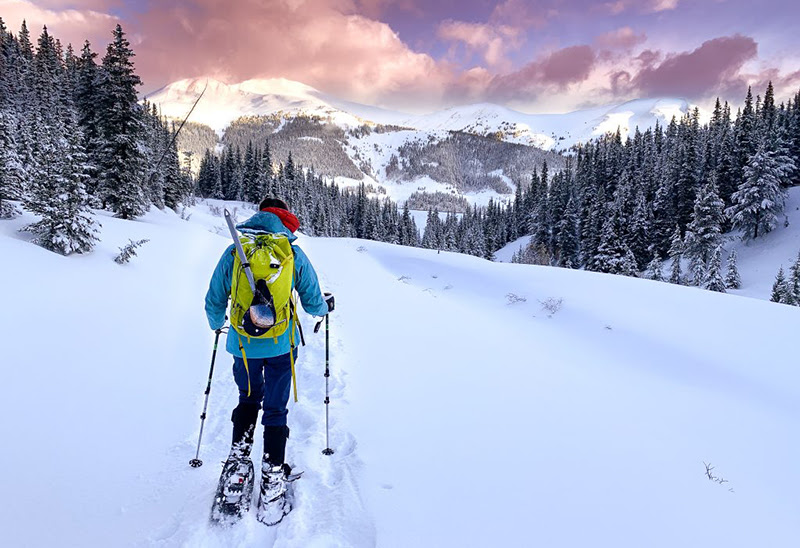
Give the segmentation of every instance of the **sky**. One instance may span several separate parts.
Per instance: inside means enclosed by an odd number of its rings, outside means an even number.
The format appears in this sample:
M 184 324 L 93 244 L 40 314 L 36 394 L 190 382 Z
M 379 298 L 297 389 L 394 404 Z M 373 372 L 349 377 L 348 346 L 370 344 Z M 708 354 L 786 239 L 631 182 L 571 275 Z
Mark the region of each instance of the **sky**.
M 800 87 L 800 41 L 797 30 L 800 2 L 781 0 L 667 0 L 168 0 L 0 0 L 0 15 L 13 33 L 25 18 L 34 36 L 46 25 L 53 35 L 78 47 L 87 39 L 102 56 L 115 24 L 121 23 L 136 53 L 135 64 L 144 82 L 141 92 L 147 94 L 177 79 L 210 76 L 234 84 L 248 79 L 281 77 L 295 80 L 349 101 L 419 113 L 461 104 L 492 102 L 530 113 L 563 112 L 644 97 L 680 97 L 707 108 L 717 96 L 739 106 L 750 84 L 761 95 L 768 81 L 773 81 L 778 99 L 789 99 Z

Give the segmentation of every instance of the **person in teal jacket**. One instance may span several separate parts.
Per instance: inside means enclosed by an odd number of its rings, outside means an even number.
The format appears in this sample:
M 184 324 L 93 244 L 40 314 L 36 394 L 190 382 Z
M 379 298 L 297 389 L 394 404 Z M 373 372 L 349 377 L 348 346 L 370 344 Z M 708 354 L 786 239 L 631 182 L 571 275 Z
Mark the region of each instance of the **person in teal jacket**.
M 287 422 L 288 411 L 287 406 L 291 385 L 290 330 L 277 338 L 255 339 L 240 337 L 231 329 L 228 333 L 226 349 L 234 357 L 233 376 L 239 390 L 239 403 L 232 413 L 233 430 L 232 441 L 232 452 L 237 451 L 236 458 L 248 458 L 259 411 L 263 407 L 262 423 L 264 427 L 264 466 L 277 467 L 284 465 L 286 443 L 289 433 Z M 330 293 L 322 294 L 316 273 L 309 259 L 301 249 L 292 242 L 295 259 L 293 284 L 304 310 L 313 316 L 325 316 L 333 310 L 334 300 Z M 223 253 L 213 273 L 205 299 L 205 310 L 211 330 L 219 330 L 224 326 L 231 286 L 234 247 L 233 243 Z M 299 227 L 299 222 L 281 199 L 265 198 L 259 206 L 259 212 L 237 226 L 240 232 L 285 233 L 291 242 L 296 240 L 294 233 Z M 247 362 L 245 366 L 239 344 L 243 346 Z M 299 340 L 297 331 L 293 340 Z M 296 359 L 297 348 L 293 350 Z

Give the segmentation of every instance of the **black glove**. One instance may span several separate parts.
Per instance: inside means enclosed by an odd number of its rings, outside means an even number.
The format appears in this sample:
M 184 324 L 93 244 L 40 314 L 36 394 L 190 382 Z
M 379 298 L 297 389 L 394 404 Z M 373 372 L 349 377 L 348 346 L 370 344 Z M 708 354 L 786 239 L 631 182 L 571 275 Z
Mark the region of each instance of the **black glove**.
M 328 313 L 330 313 L 334 311 L 335 305 L 335 300 L 333 294 L 329 292 L 325 292 L 324 295 L 324 299 L 328 307 Z

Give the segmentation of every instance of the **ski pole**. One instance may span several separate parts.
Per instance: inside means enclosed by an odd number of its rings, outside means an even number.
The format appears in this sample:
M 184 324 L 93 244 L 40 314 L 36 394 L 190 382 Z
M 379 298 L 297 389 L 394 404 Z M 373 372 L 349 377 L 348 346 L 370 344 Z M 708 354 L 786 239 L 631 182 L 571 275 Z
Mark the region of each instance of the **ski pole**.
M 207 386 L 205 392 L 205 400 L 202 414 L 201 415 L 201 425 L 195 458 L 189 461 L 190 466 L 196 468 L 202 466 L 203 462 L 199 458 L 199 454 L 201 443 L 209 396 L 211 388 L 216 354 L 220 335 L 224 331 L 221 329 L 217 329 L 213 349 L 210 369 Z
M 329 438 L 329 405 L 330 401 L 329 394 L 329 379 L 330 375 L 329 364 L 329 320 L 330 314 L 325 315 L 325 355 L 326 359 L 325 370 L 325 378 L 326 394 L 324 402 L 325 404 L 326 426 L 326 448 L 321 452 L 325 455 L 329 456 L 334 454 L 334 450 L 330 447 Z M 322 321 L 320 321 L 314 328 L 315 333 L 319 331 Z

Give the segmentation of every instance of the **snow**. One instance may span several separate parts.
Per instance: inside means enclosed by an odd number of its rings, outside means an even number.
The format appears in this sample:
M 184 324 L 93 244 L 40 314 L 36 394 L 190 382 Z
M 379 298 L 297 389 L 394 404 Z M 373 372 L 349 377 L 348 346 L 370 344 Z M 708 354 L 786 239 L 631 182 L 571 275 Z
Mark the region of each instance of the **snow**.
M 147 99 L 160 107 L 165 115 L 184 118 L 208 81 L 208 89 L 192 115 L 192 120 L 209 125 L 221 134 L 230 122 L 239 117 L 248 115 L 295 114 L 318 115 L 328 122 L 347 128 L 368 124 L 396 125 L 427 135 L 445 134 L 450 131 L 464 131 L 481 135 L 498 135 L 506 141 L 549 149 L 563 150 L 609 131 L 613 132 L 620 126 L 624 138 L 638 126 L 643 131 L 658 122 L 666 126 L 674 115 L 679 118 L 692 107 L 686 100 L 678 98 L 652 98 L 629 101 L 619 105 L 599 106 L 563 114 L 528 114 L 498 105 L 485 103 L 457 106 L 423 115 L 415 115 L 344 101 L 305 84 L 281 78 L 248 80 L 237 84 L 228 84 L 215 79 L 202 77 L 177 81 L 151 94 Z M 368 136 L 367 141 L 372 142 L 405 140 L 408 136 L 406 130 Z M 387 156 L 383 162 L 373 164 L 376 168 L 386 166 Z M 708 113 L 702 110 L 703 119 L 708 119 Z
M 518 252 L 529 244 L 531 239 L 531 235 L 525 235 L 507 244 L 502 248 L 494 253 L 495 261 L 500 262 L 510 263 L 514 254 Z
M 148 100 L 159 107 L 164 115 L 182 119 L 187 115 L 208 82 L 208 88 L 191 116 L 192 121 L 206 124 L 221 135 L 229 124 L 239 117 L 253 115 L 305 115 L 320 116 L 324 121 L 346 127 L 356 127 L 364 123 L 356 117 L 337 109 L 324 100 L 315 89 L 307 85 L 281 78 L 248 80 L 237 84 L 227 84 L 212 78 L 193 78 L 174 82 L 148 96 Z
M 322 286 L 337 296 L 337 308 L 331 317 L 331 458 L 320 454 L 324 446 L 324 337 L 312 333 L 313 320 L 303 315 L 307 344 L 298 363 L 299 404 L 290 404 L 289 460 L 306 474 L 297 482 L 297 507 L 278 527 L 266 528 L 251 515 L 230 530 L 211 530 L 207 524 L 211 500 L 230 439 L 230 412 L 238 400 L 226 353 L 218 353 L 198 470 L 187 465 L 194 456 L 213 339 L 203 314 L 203 298 L 211 272 L 228 240 L 214 201 L 176 213 L 153 210 L 138 221 L 123 221 L 98 212 L 103 240 L 92 254 L 64 258 L 30 244 L 19 228 L 34 219 L 29 215 L 0 223 L 4 320 L 0 439 L 6 448 L 0 455 L 7 501 L 0 516 L 0 544 L 7 546 L 610 546 L 792 546 L 798 539 L 800 373 L 794 363 L 800 308 L 638 279 L 563 269 L 494 263 L 467 256 L 351 239 L 298 239 L 320 274 Z M 111 260 L 129 239 L 149 239 L 127 266 Z M 739 265 L 746 285 L 750 258 L 740 246 Z M 241 204 L 230 204 L 241 221 L 251 211 Z M 708 480 L 704 462 L 727 484 Z
M 740 295 L 764 299 L 769 299 L 776 274 L 782 265 L 786 272 L 796 260 L 800 251 L 800 187 L 789 188 L 784 214 L 789 226 L 784 226 L 784 216 L 779 217 L 780 222 L 774 231 L 745 243 L 736 235 L 731 237 L 724 247 L 723 263 L 732 249 L 737 252 L 737 266 L 742 279 L 742 288 L 730 292 Z

